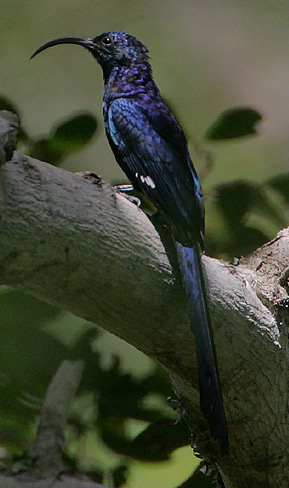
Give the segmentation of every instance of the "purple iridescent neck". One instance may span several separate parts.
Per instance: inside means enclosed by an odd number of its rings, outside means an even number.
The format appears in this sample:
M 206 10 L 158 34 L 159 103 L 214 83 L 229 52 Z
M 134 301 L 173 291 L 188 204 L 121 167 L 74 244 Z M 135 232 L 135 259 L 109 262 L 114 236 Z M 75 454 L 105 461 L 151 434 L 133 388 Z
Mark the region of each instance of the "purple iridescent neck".
M 104 93 L 104 98 L 116 98 L 126 96 L 130 96 L 129 97 L 138 95 L 151 93 L 152 96 L 157 96 L 159 93 L 158 89 L 153 81 L 151 68 L 149 62 L 138 64 L 133 64 L 129 66 L 115 66 L 108 74 L 103 69 L 105 86 Z

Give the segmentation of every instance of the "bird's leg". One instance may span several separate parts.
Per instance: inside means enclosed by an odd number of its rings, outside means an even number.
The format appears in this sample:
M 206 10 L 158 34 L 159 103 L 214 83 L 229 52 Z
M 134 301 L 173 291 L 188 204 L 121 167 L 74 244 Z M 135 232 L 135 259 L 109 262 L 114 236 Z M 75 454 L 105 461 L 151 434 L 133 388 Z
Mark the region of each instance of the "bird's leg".
M 132 203 L 139 207 L 141 206 L 141 201 L 138 197 L 131 195 L 129 195 L 126 193 L 134 191 L 134 189 L 133 185 L 129 184 L 121 184 L 123 185 L 119 185 L 113 186 L 113 188 L 116 192 L 120 193 Z
M 123 193 L 121 192 L 127 193 L 125 192 L 130 192 L 134 191 L 134 188 L 132 184 L 123 184 L 114 186 L 113 187 L 114 190 Z

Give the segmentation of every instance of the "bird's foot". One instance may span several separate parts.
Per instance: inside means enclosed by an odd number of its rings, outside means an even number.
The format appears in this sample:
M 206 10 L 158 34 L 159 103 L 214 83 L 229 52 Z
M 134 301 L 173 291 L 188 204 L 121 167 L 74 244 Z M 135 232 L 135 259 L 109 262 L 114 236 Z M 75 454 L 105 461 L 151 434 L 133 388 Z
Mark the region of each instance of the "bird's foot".
M 141 201 L 138 197 L 131 195 L 129 195 L 126 193 L 134 191 L 134 189 L 133 185 L 129 184 L 123 184 L 121 185 L 117 185 L 112 188 L 117 192 L 120 193 L 132 203 L 139 207 L 141 206 Z

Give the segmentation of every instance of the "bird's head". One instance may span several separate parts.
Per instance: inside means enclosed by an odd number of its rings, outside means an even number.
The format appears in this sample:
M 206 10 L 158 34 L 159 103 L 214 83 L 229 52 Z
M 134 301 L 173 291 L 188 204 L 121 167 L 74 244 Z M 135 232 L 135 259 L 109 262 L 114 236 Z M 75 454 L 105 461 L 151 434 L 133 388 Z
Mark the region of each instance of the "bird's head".
M 44 50 L 50 47 L 61 44 L 76 44 L 82 46 L 90 51 L 105 71 L 108 72 L 112 70 L 114 66 L 126 66 L 128 67 L 132 65 L 147 63 L 148 59 L 148 50 L 143 44 L 134 37 L 123 32 L 107 32 L 94 38 L 70 37 L 56 39 L 48 42 L 35 51 L 31 58 L 32 58 Z

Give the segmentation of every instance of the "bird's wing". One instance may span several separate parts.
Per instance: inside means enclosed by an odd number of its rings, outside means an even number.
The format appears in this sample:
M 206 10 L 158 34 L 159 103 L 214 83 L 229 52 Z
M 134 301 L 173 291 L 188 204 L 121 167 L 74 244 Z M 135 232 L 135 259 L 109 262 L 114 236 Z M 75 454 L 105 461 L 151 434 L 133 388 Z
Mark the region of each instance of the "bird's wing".
M 112 102 L 108 111 L 108 117 L 106 130 L 117 160 L 128 177 L 136 188 L 146 194 L 165 216 L 170 218 L 173 229 L 177 226 L 191 232 L 197 240 L 202 240 L 203 224 L 203 212 L 201 188 L 188 153 L 186 141 L 180 128 L 175 120 L 169 113 L 158 110 L 157 114 L 148 110 L 131 100 L 124 98 L 120 98 Z

